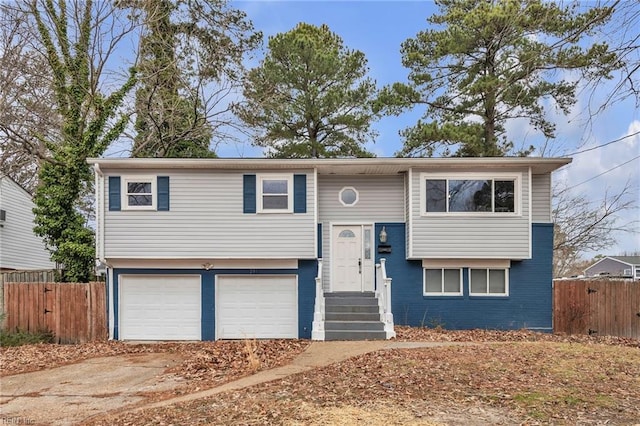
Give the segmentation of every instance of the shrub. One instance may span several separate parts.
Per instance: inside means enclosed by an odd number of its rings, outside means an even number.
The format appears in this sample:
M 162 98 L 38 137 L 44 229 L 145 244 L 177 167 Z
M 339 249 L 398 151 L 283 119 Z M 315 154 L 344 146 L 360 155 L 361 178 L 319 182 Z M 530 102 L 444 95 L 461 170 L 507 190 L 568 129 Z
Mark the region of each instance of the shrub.
M 47 330 L 43 330 L 35 332 L 28 332 L 17 329 L 13 331 L 0 330 L 0 346 L 4 347 L 43 343 L 54 343 L 55 339 L 55 336 L 53 332 Z

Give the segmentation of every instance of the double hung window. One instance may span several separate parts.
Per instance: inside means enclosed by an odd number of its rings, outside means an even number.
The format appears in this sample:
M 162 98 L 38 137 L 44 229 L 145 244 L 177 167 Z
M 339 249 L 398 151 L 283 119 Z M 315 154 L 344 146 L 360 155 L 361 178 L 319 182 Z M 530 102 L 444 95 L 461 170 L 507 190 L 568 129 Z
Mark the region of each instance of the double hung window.
M 293 188 L 292 176 L 261 176 L 258 187 L 259 191 L 259 212 L 292 212 L 293 205 L 292 186 Z
M 136 178 L 127 178 L 123 179 L 123 208 L 130 210 L 152 210 L 156 208 L 156 178 L 134 177 Z

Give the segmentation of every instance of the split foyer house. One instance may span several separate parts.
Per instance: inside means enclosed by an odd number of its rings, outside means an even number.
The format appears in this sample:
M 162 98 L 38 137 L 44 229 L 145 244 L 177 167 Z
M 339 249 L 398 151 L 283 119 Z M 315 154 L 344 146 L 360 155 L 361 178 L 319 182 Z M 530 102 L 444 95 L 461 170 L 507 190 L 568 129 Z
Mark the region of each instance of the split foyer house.
M 113 339 L 196 340 L 267 338 L 359 339 L 392 337 L 394 324 L 423 325 L 438 324 L 451 329 L 483 328 L 552 330 L 552 272 L 551 173 L 571 161 L 565 158 L 370 158 L 356 159 L 92 159 L 96 181 L 97 217 L 97 257 L 108 269 L 109 333 Z

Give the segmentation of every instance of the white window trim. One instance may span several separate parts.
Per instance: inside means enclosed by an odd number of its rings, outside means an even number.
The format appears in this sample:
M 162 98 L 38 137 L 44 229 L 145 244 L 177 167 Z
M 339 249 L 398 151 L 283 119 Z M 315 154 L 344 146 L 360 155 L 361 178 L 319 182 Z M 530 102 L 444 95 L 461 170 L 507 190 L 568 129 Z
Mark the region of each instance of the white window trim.
M 157 176 L 123 176 L 121 179 L 121 210 L 144 210 L 146 211 L 157 210 Z M 152 203 L 148 206 L 130 206 L 128 202 L 129 201 L 128 196 L 128 183 L 135 183 L 133 182 L 142 183 L 151 183 L 151 189 Z
M 436 296 L 440 297 L 447 296 L 463 296 L 463 272 L 462 268 L 448 267 L 423 267 L 423 296 Z M 429 269 L 440 269 L 442 276 L 442 284 L 444 289 L 444 270 L 447 269 L 459 270 L 459 292 L 426 292 L 426 271 Z
M 510 268 L 496 268 L 488 267 L 484 268 L 480 267 L 469 267 L 468 270 L 468 282 L 469 296 L 478 297 L 509 297 L 509 282 Z M 489 270 L 505 270 L 505 293 L 472 293 L 471 288 L 472 288 L 471 284 L 471 271 L 474 269 L 486 270 L 487 275 L 486 279 L 487 285 L 487 291 L 489 284 Z
M 348 187 L 344 187 L 339 191 L 338 198 L 338 199 L 341 204 L 346 207 L 354 207 L 359 201 L 359 193 L 356 188 L 355 188 L 351 186 L 346 186 Z M 342 195 L 345 190 L 353 190 L 355 193 L 356 197 L 355 201 L 351 204 L 346 204 L 342 199 Z
M 468 172 L 459 174 L 451 173 L 420 173 L 420 216 L 439 217 L 463 216 L 486 217 L 516 217 L 521 216 L 522 196 L 522 175 L 519 173 L 473 173 Z M 514 212 L 426 212 L 426 179 L 455 180 L 485 180 L 489 179 L 494 180 L 514 180 Z
M 257 175 L 257 212 L 270 214 L 273 213 L 293 213 L 293 175 L 291 174 L 278 175 L 274 174 L 264 174 L 260 175 Z M 287 201 L 288 205 L 287 209 L 263 209 L 263 180 L 287 180 Z
M 422 268 L 435 269 L 441 268 L 452 269 L 466 268 L 479 269 L 501 269 L 510 268 L 511 263 L 511 259 L 443 259 L 422 259 Z

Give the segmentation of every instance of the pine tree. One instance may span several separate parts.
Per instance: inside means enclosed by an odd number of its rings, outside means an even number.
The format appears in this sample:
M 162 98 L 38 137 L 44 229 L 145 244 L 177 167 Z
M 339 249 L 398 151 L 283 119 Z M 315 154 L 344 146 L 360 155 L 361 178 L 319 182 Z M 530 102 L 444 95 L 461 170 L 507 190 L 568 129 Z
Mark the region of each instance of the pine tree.
M 401 49 L 403 65 L 410 70 L 408 83 L 397 83 L 384 88 L 376 103 L 376 110 L 397 115 L 407 108 L 419 105 L 426 106 L 425 115 L 416 125 L 401 132 L 406 141 L 399 155 L 408 156 L 456 155 L 461 156 L 499 156 L 513 153 L 513 142 L 506 133 L 505 124 L 510 119 L 526 118 L 534 128 L 550 139 L 555 138 L 555 125 L 547 117 L 544 102 L 551 100 L 557 108 L 566 114 L 575 103 L 578 80 L 565 78 L 561 71 L 574 71 L 588 78 L 607 76 L 613 68 L 619 66 L 616 56 L 604 42 L 585 45 L 584 40 L 610 19 L 613 7 L 593 7 L 578 13 L 579 2 L 565 7 L 560 4 L 539 0 L 439 0 L 440 13 L 427 19 L 434 29 L 425 30 L 404 42 Z M 521 155 L 529 155 L 531 147 L 515 153 Z
M 237 105 L 235 110 L 241 120 L 251 128 L 256 129 L 255 145 L 267 149 L 267 156 L 283 158 L 367 157 L 373 155 L 364 149 L 364 144 L 373 140 L 375 133 L 370 127 L 374 117 L 371 111 L 371 103 L 376 92 L 375 83 L 366 76 L 368 69 L 363 52 L 346 48 L 341 38 L 324 25 L 318 27 L 300 22 L 293 30 L 270 37 L 268 44 L 269 51 L 261 64 L 248 73 L 244 88 L 246 103 Z

